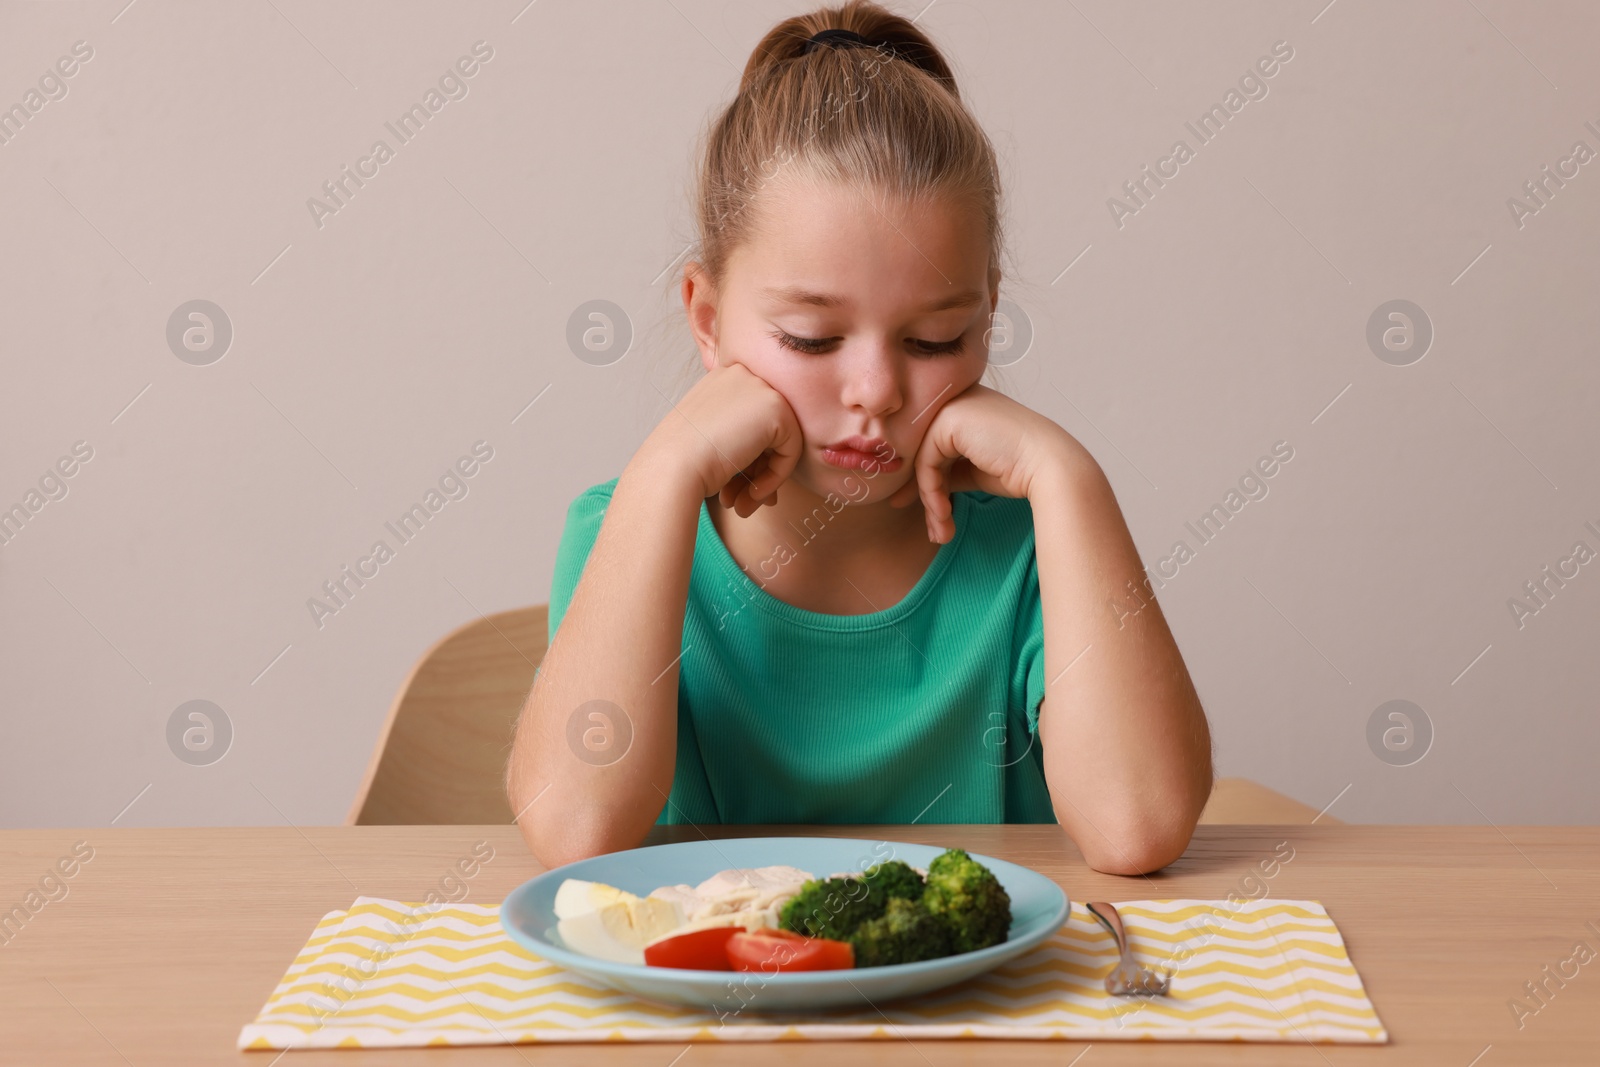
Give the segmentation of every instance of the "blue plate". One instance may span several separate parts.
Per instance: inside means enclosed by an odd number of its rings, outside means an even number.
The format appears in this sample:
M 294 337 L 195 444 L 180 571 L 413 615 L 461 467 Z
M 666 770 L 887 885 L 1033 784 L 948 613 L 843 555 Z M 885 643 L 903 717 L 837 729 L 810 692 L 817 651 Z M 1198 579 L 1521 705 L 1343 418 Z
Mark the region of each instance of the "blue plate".
M 943 988 L 987 971 L 1031 949 L 1054 934 L 1068 920 L 1069 900 L 1058 885 L 1029 868 L 972 852 L 971 856 L 995 874 L 1010 896 L 1013 918 L 1007 941 L 987 948 L 933 960 L 879 967 L 776 974 L 676 969 L 616 963 L 568 949 L 558 938 L 553 904 L 557 888 L 567 877 L 600 882 L 643 896 L 660 886 L 699 883 L 725 869 L 789 864 L 824 878 L 837 872 L 859 872 L 877 862 L 897 859 L 924 870 L 944 847 L 863 839 L 812 837 L 765 837 L 672 843 L 597 856 L 546 872 L 522 884 L 507 896 L 499 911 L 505 932 L 530 952 L 612 988 L 648 1000 L 726 1015 L 733 1012 L 803 1012 L 835 1008 L 866 1009 L 883 1002 Z

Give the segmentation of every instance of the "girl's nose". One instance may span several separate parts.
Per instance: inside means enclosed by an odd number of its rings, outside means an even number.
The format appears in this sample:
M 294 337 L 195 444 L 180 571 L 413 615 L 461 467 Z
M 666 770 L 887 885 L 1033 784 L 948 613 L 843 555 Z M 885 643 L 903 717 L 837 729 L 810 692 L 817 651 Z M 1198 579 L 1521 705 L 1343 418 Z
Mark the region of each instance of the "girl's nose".
M 841 387 L 841 401 L 849 409 L 859 408 L 872 416 L 884 416 L 898 409 L 903 402 L 903 389 L 901 379 L 903 368 L 899 354 L 884 341 L 861 341 L 840 364 L 844 377 Z

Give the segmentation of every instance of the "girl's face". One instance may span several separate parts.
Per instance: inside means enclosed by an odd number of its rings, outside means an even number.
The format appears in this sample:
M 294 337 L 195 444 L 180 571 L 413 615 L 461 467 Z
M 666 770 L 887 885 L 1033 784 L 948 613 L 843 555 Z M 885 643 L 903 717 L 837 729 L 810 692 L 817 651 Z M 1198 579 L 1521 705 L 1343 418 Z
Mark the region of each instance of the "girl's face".
M 791 479 L 820 496 L 833 493 L 857 503 L 884 500 L 914 477 L 912 459 L 941 405 L 980 380 L 987 365 L 987 334 L 997 297 L 999 270 L 988 270 L 989 244 L 978 213 L 941 201 L 929 203 L 882 202 L 869 191 L 837 186 L 788 183 L 765 191 L 752 238 L 732 252 L 721 293 L 694 292 L 689 314 L 706 368 L 741 363 L 782 395 L 796 414 L 805 448 Z M 867 447 L 883 465 L 860 467 L 860 458 L 826 450 L 854 436 L 885 444 Z

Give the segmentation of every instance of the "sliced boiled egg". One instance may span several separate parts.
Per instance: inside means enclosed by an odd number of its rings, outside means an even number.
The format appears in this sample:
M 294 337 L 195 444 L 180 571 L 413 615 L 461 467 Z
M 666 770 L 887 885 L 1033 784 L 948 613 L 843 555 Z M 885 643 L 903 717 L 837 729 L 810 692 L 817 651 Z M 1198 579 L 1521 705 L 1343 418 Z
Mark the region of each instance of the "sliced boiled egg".
M 640 899 L 634 894 L 599 882 L 568 878 L 559 885 L 553 903 L 553 909 L 558 919 L 563 920 L 596 910 L 602 906 L 620 901 Z
M 558 936 L 572 950 L 615 962 L 644 965 L 643 949 L 646 944 L 663 936 L 684 924 L 685 916 L 679 904 L 658 898 L 641 898 L 628 893 L 629 899 L 617 900 L 560 920 L 556 928 Z

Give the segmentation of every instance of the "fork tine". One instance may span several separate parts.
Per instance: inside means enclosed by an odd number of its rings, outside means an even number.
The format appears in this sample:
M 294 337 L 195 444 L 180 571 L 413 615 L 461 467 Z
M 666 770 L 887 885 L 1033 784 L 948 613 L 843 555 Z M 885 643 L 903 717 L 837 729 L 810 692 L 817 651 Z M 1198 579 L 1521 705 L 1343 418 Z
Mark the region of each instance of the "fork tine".
M 1087 910 L 1112 936 L 1121 957 L 1105 979 L 1105 987 L 1111 995 L 1166 995 L 1170 985 L 1170 970 L 1164 976 L 1137 963 L 1130 950 L 1125 930 L 1114 906 L 1106 902 L 1086 903 Z

